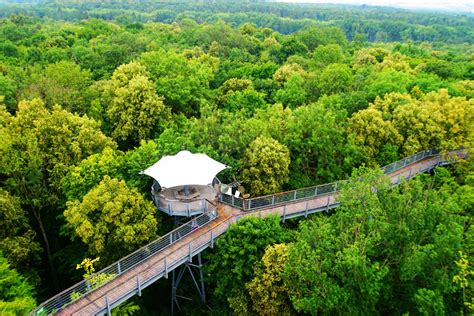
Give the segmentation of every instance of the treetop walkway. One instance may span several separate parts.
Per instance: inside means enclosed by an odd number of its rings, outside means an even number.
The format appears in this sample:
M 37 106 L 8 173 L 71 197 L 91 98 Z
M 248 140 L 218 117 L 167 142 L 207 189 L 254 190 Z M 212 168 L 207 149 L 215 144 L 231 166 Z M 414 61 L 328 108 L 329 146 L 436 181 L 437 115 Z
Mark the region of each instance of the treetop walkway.
M 191 262 L 193 257 L 208 248 L 213 248 L 215 240 L 240 218 L 249 216 L 262 217 L 272 214 L 278 214 L 284 221 L 289 218 L 304 216 L 317 212 L 327 211 L 338 206 L 337 193 L 343 181 L 248 199 L 244 199 L 228 195 L 220 195 L 218 206 L 208 202 L 207 212 L 193 219 L 165 235 L 148 244 L 91 276 L 67 289 L 39 305 L 30 315 L 110 315 L 112 309 L 136 294 L 141 295 L 142 290 L 163 277 L 167 278 L 169 273 L 184 263 Z M 449 164 L 466 157 L 468 150 L 463 149 L 440 154 L 433 150 L 426 150 L 386 166 L 381 169 L 391 180 L 392 184 L 397 184 L 416 175 L 430 170 L 437 166 Z

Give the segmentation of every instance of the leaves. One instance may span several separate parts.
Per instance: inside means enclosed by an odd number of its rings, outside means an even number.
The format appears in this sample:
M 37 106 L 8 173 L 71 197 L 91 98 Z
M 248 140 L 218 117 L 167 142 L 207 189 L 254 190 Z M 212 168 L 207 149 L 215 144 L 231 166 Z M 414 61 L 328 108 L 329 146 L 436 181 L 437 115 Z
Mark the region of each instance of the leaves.
M 130 189 L 126 186 L 125 182 L 105 176 L 103 180 L 94 188 L 87 193 L 81 201 L 68 202 L 64 215 L 67 222 L 66 226 L 72 231 L 71 238 L 79 237 L 88 247 L 90 254 L 104 257 L 106 263 L 110 263 L 156 237 L 157 221 L 155 217 L 156 210 L 151 201 L 145 201 L 140 193 L 135 189 Z
M 244 184 L 248 185 L 249 191 L 256 196 L 279 192 L 283 184 L 288 181 L 288 177 L 290 160 L 288 148 L 272 138 L 257 137 L 250 145 L 245 154 L 242 176 Z

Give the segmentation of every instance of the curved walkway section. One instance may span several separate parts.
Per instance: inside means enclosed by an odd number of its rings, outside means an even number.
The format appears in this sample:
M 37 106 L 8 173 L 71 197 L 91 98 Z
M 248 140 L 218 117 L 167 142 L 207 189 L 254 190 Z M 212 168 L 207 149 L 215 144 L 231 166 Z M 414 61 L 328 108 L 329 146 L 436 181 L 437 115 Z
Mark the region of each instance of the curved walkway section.
M 168 273 L 187 261 L 191 261 L 193 256 L 214 245 L 214 241 L 239 219 L 248 216 L 262 217 L 272 214 L 279 214 L 283 221 L 288 218 L 303 216 L 316 212 L 327 211 L 338 206 L 337 195 L 341 182 L 327 184 L 249 199 L 242 199 L 227 195 L 221 195 L 220 202 L 216 207 L 209 205 L 209 211 L 181 226 L 120 260 L 85 280 L 60 293 L 42 304 L 33 311 L 30 315 L 110 315 L 110 310 L 136 294 L 141 295 L 141 291 L 162 277 L 167 278 Z M 467 156 L 467 149 L 440 154 L 433 150 L 423 151 L 382 168 L 385 174 L 389 176 L 394 185 L 417 174 L 428 171 L 439 165 L 449 164 Z

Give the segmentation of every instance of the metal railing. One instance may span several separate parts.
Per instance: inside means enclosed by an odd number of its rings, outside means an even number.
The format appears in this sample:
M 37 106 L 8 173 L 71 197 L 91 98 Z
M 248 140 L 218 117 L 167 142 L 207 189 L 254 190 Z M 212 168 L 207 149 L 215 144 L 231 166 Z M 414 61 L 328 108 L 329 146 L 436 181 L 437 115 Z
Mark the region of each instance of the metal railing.
M 155 205 L 157 209 L 171 216 L 185 216 L 189 217 L 197 215 L 204 213 L 213 208 L 212 204 L 210 204 L 208 200 L 204 199 L 200 199 L 192 201 L 186 202 L 175 200 L 177 201 L 170 201 L 156 196 L 153 191 L 151 195 Z
M 46 301 L 41 304 L 30 313 L 32 315 L 45 315 L 54 314 L 85 295 L 115 279 L 127 271 L 145 261 L 149 258 L 165 248 L 174 244 L 195 230 L 203 226 L 217 218 L 217 211 L 214 209 L 193 219 L 172 231 L 142 247 L 125 257 L 92 275 L 88 278 L 80 282 L 65 290 Z M 99 280 L 105 280 L 104 282 L 98 283 Z
M 229 195 L 221 194 L 219 200 L 223 203 L 236 207 L 245 211 L 252 211 L 267 207 L 278 206 L 290 202 L 312 198 L 319 196 L 331 194 L 338 192 L 341 185 L 345 180 L 335 182 L 296 190 L 295 190 L 248 199 L 244 199 Z M 467 149 L 459 149 L 461 150 L 452 151 L 445 154 L 441 155 L 435 150 L 425 150 L 400 160 L 381 168 L 384 174 L 390 174 L 403 168 L 426 158 L 438 156 L 440 158 L 435 165 L 458 158 L 464 158 L 467 154 Z

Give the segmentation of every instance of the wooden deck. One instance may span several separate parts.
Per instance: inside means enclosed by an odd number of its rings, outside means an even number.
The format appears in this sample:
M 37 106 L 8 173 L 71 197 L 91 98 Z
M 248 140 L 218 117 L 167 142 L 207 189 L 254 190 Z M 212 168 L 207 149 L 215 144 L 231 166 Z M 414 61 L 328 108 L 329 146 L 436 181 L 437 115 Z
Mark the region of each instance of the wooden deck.
M 293 201 L 281 206 L 263 208 L 256 211 L 248 212 L 220 203 L 217 208 L 218 215 L 216 219 L 187 236 L 152 256 L 144 262 L 118 276 L 114 279 L 74 302 L 57 313 L 59 315 L 90 315 L 105 314 L 109 310 L 135 294 L 140 294 L 143 289 L 162 277 L 167 277 L 167 274 L 205 249 L 213 246 L 214 240 L 226 231 L 231 223 L 235 223 L 240 218 L 250 216 L 260 216 L 264 217 L 270 214 L 278 214 L 284 218 L 306 215 L 310 213 L 323 211 L 338 205 L 336 193 L 331 193 L 322 196 L 318 196 L 302 200 Z M 433 157 L 418 161 L 388 175 L 391 179 L 392 183 L 396 184 L 400 178 L 408 178 L 418 173 L 426 171 L 436 165 L 439 161 L 439 157 Z

